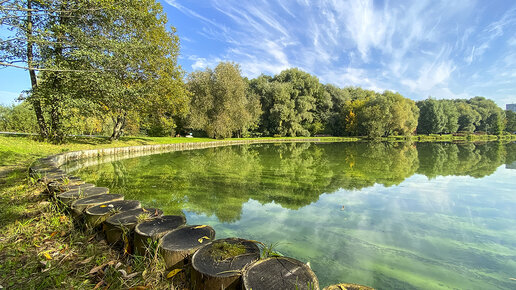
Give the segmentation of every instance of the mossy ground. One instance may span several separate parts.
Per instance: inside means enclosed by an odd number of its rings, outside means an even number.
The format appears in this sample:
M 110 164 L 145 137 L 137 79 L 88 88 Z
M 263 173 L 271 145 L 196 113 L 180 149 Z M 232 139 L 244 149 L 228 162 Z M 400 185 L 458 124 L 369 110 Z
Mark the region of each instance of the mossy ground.
M 239 243 L 235 244 L 230 243 L 226 242 L 215 242 L 209 252 L 210 255 L 217 261 L 222 261 L 245 254 L 246 253 L 246 249 L 245 245 Z

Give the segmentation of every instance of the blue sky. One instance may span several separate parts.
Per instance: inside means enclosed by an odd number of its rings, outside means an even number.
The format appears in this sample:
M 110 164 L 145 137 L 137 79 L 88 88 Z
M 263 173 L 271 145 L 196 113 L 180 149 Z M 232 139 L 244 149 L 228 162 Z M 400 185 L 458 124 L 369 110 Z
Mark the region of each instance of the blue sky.
M 176 27 L 181 40 L 180 63 L 187 72 L 214 66 L 220 61 L 233 61 L 240 64 L 243 74 L 251 79 L 263 73 L 273 75 L 287 68 L 296 67 L 315 75 L 324 83 L 330 83 L 343 87 L 352 85 L 379 91 L 388 90 L 398 91 L 405 96 L 415 100 L 425 99 L 429 96 L 436 98 L 467 98 L 478 95 L 493 99 L 505 110 L 505 103 L 516 103 L 516 0 L 469 1 L 459 0 L 378 1 L 340 0 L 317 1 L 299 0 L 256 1 L 237 0 L 203 0 L 191 1 L 161 0 L 170 24 Z M 30 85 L 27 73 L 3 68 L 0 72 L 0 101 L 4 103 Z

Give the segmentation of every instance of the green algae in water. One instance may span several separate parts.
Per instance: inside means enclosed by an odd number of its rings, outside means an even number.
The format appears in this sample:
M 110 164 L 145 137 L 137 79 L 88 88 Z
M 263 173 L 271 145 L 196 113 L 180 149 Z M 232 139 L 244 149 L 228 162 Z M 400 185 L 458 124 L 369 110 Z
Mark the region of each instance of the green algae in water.
M 80 169 L 77 174 L 86 181 L 111 188 L 111 192 L 124 194 L 127 199 L 141 200 L 144 205 L 161 208 L 167 214 L 184 213 L 189 224 L 210 224 L 221 238 L 236 236 L 269 244 L 279 242 L 277 250 L 286 255 L 310 263 L 322 286 L 344 282 L 355 283 L 382 289 L 453 289 L 514 289 L 516 274 L 516 195 L 516 170 L 510 169 L 516 160 L 516 145 L 495 143 L 474 144 L 430 143 L 349 143 L 319 144 L 297 143 L 293 144 L 270 144 L 226 147 L 170 153 L 116 161 Z

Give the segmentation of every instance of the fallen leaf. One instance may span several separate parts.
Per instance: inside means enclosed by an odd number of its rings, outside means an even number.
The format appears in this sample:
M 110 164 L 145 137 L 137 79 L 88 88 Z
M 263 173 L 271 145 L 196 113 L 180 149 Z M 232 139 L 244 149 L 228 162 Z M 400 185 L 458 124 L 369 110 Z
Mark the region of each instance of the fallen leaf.
M 135 272 L 135 273 L 130 274 L 124 277 L 124 278 L 129 279 L 131 279 L 137 276 L 138 274 L 139 276 L 139 272 Z
M 55 231 L 51 233 L 50 238 L 54 237 L 54 236 L 59 232 Z
M 78 263 L 83 265 L 89 263 L 93 258 L 94 257 L 90 257 L 80 262 L 81 263 Z
M 144 290 L 149 288 L 149 286 L 138 286 L 134 287 L 128 289 L 130 290 Z
M 206 236 L 201 237 L 199 240 L 198 238 L 199 243 L 203 243 L 203 241 L 204 239 L 209 240 L 210 238 Z
M 89 273 L 91 275 L 95 274 L 96 273 L 104 267 L 106 265 L 99 265 L 101 266 L 97 266 L 91 269 Z
M 44 252 L 43 254 L 46 259 L 48 260 L 52 260 L 52 258 L 48 252 Z
M 173 277 L 177 274 L 183 270 L 181 269 L 175 269 L 171 271 L 167 274 L 166 278 L 169 279 Z
M 107 205 L 101 205 L 100 208 L 103 208 L 109 206 Z
M 197 226 L 192 229 L 198 229 L 207 227 L 207 225 L 199 225 L 201 226 Z
M 98 283 L 97 283 L 93 289 L 94 290 L 98 289 L 99 288 L 104 284 L 104 281 L 102 280 Z

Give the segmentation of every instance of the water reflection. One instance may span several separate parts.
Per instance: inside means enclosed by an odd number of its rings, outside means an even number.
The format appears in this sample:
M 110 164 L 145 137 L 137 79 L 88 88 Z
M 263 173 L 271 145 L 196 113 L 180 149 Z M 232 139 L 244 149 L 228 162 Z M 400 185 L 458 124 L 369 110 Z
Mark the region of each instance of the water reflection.
M 515 145 L 491 142 L 482 144 L 422 143 L 416 145 L 412 143 L 336 143 L 315 145 L 310 143 L 247 145 L 168 153 L 118 161 L 82 169 L 77 173 L 95 184 L 110 187 L 112 192 L 119 192 L 163 208 L 171 213 L 185 210 L 217 216 L 220 221 L 231 222 L 240 219 L 243 204 L 250 199 L 256 200 L 263 204 L 274 202 L 288 209 L 298 209 L 317 201 L 321 194 L 334 192 L 340 189 L 356 190 L 379 184 L 386 186 L 397 185 L 416 173 L 432 178 L 451 175 L 481 177 L 492 174 L 508 157 L 507 151 L 513 153 Z

